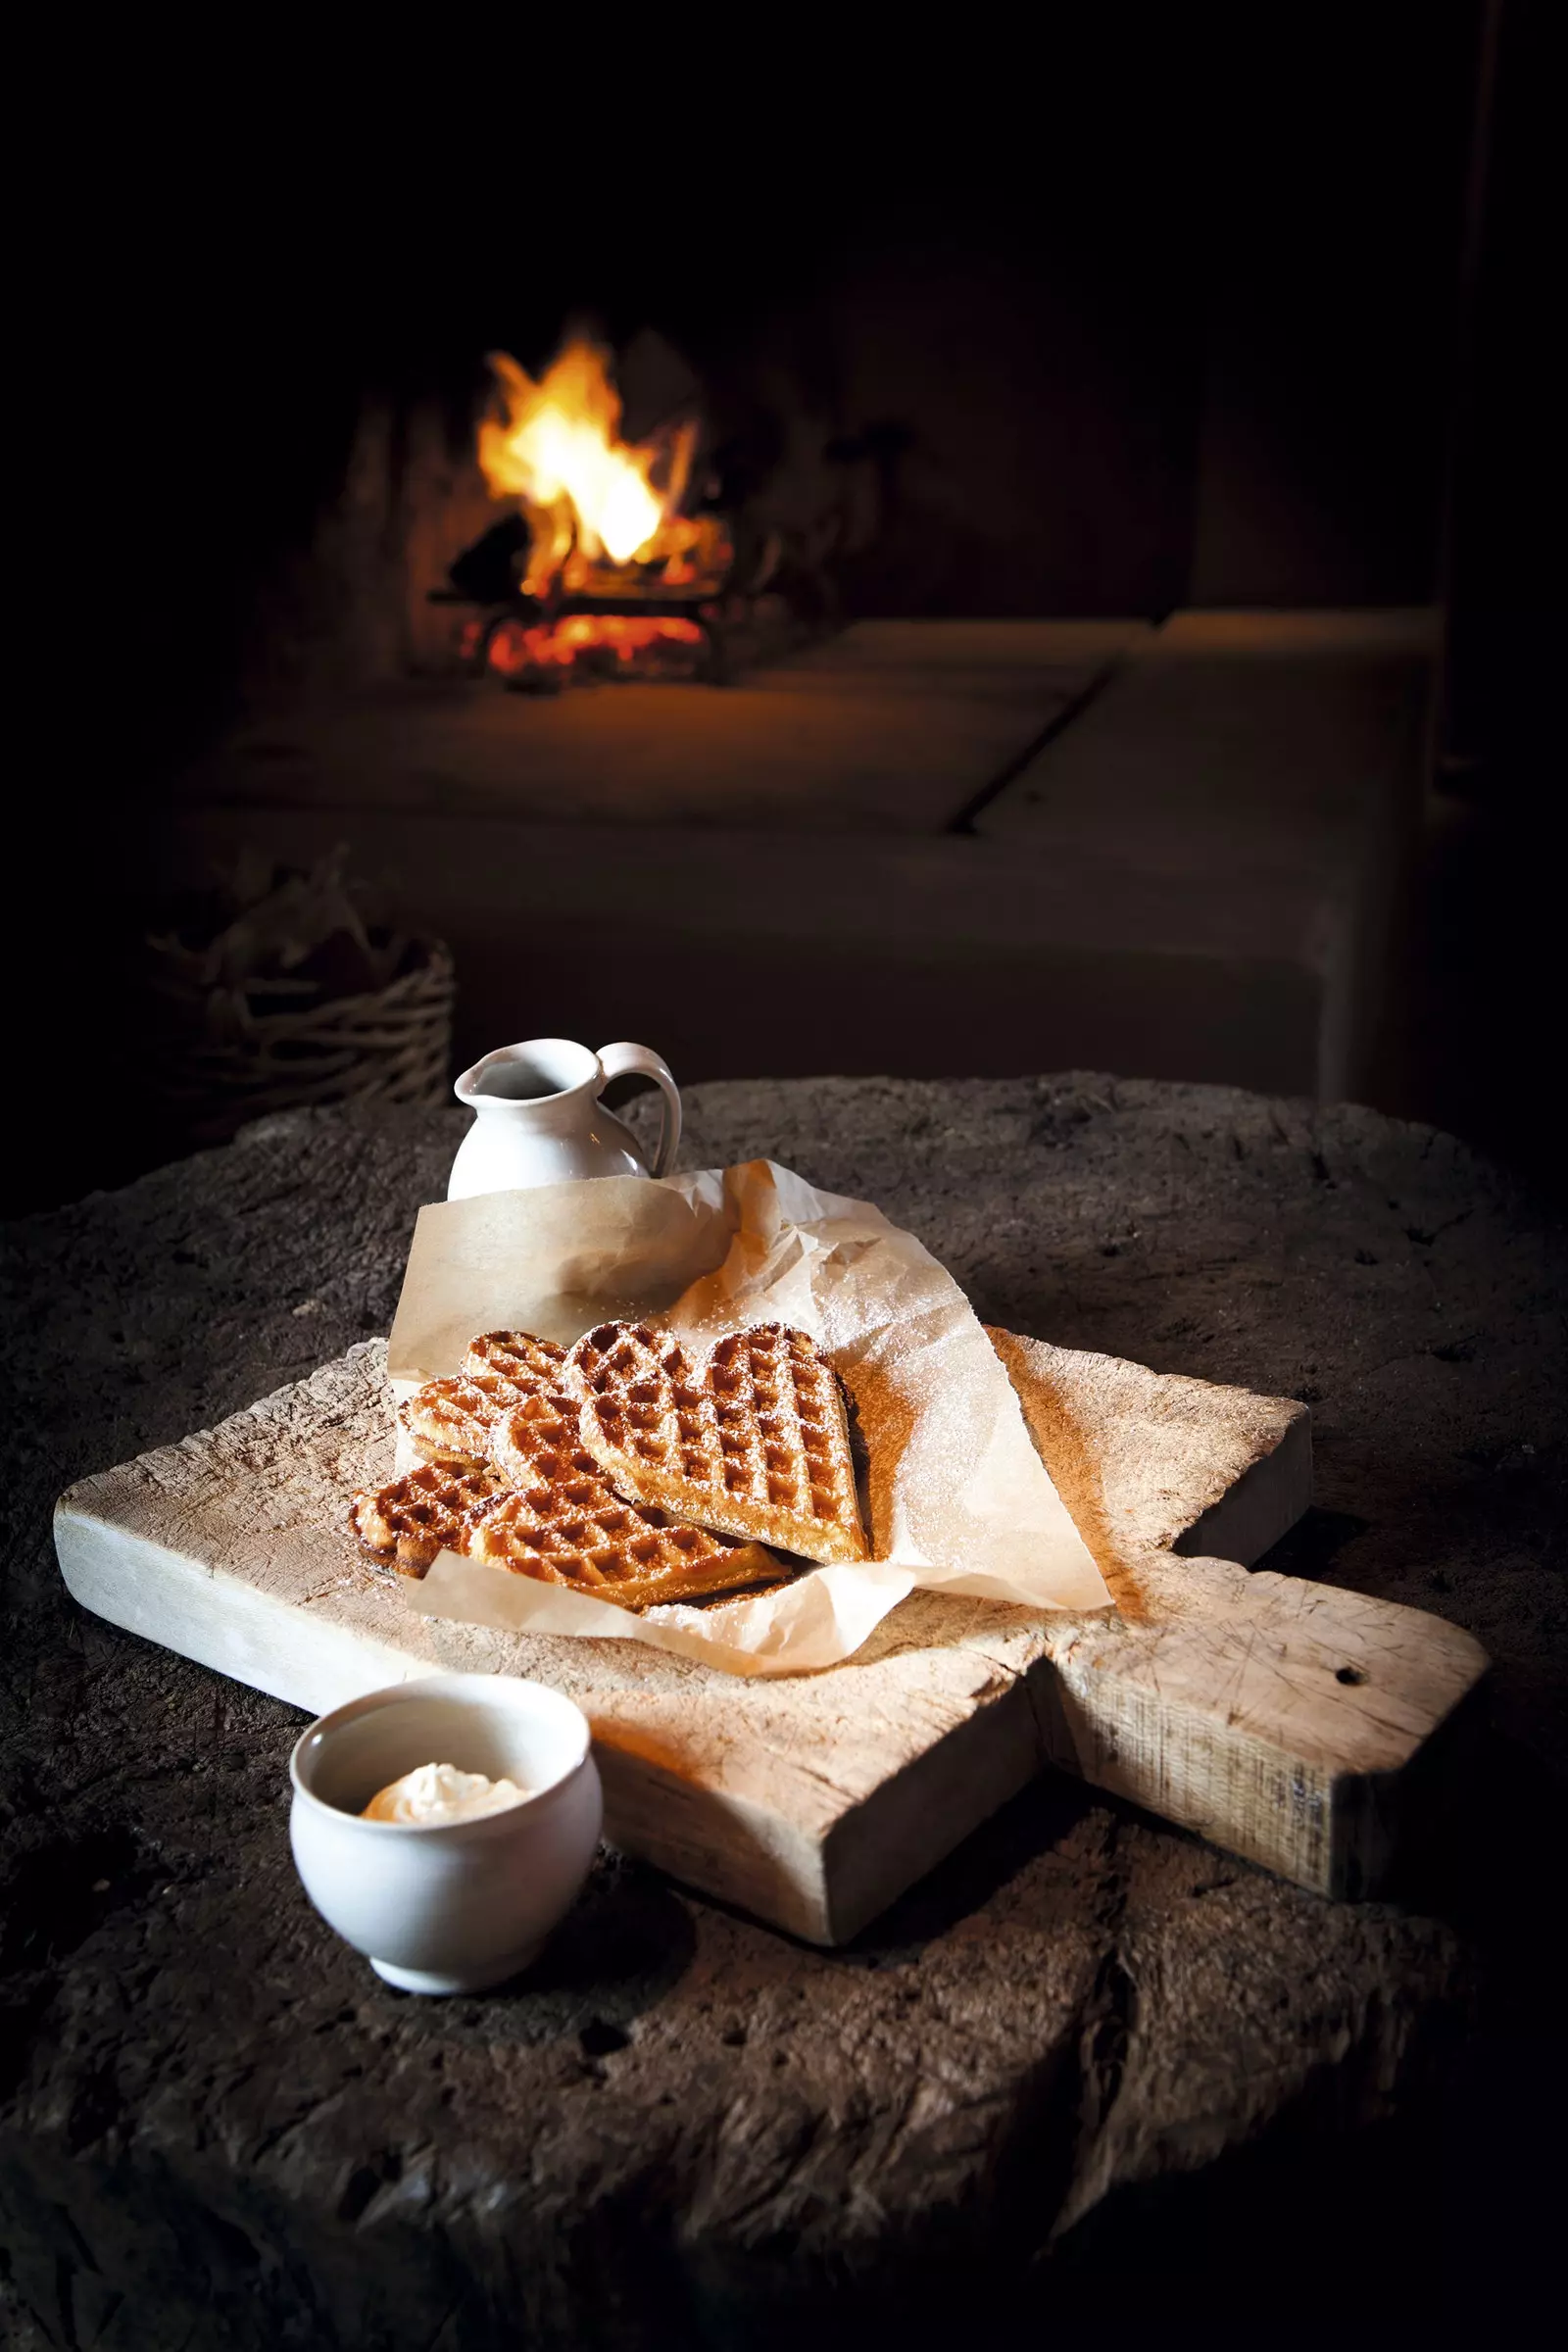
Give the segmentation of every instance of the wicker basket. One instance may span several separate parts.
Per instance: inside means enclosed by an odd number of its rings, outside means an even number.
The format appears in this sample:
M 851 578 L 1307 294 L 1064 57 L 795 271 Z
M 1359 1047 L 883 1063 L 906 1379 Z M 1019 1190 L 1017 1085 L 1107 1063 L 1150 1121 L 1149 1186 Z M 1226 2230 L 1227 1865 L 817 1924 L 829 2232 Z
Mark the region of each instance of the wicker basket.
M 204 1032 L 176 1026 L 166 1031 L 157 1059 L 159 1092 L 190 1144 L 225 1142 L 245 1123 L 270 1113 L 308 1106 L 372 1101 L 429 1107 L 444 1102 L 449 1087 L 455 988 L 452 957 L 441 942 L 420 941 L 421 959 L 380 991 L 315 1002 L 309 1007 L 253 1012 L 241 991 L 224 991 L 220 1023 L 209 1021 Z

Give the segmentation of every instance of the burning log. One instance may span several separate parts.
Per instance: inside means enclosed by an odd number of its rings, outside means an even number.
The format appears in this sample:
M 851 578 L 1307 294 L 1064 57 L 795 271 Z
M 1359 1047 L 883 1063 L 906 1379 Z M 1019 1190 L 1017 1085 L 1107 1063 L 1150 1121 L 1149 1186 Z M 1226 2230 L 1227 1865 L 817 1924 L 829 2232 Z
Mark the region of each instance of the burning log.
M 729 531 L 719 514 L 683 513 L 698 438 L 695 416 L 671 421 L 644 445 L 627 444 L 619 435 L 620 403 L 604 351 L 585 336 L 572 338 L 537 384 L 508 355 L 492 355 L 497 404 L 479 424 L 479 459 L 493 495 L 518 505 L 450 565 L 450 597 L 497 609 L 466 634 L 470 662 L 517 688 L 554 688 L 571 675 L 718 675 L 724 666 L 716 652 L 712 600 L 724 584 L 733 559 Z
M 696 677 L 718 683 L 744 662 L 774 655 L 840 618 L 829 562 L 860 535 L 846 512 L 844 486 L 852 454 L 802 410 L 791 412 L 772 466 L 736 504 L 692 499 L 701 427 L 692 405 L 695 378 L 639 444 L 622 439 L 620 399 L 604 349 L 580 334 L 570 340 L 537 382 L 507 355 L 492 356 L 495 401 L 479 427 L 479 461 L 492 494 L 514 509 L 451 564 L 446 598 L 489 608 L 464 631 L 468 666 L 518 691 L 552 691 L 572 679 Z M 667 365 L 657 370 L 663 395 L 673 380 Z

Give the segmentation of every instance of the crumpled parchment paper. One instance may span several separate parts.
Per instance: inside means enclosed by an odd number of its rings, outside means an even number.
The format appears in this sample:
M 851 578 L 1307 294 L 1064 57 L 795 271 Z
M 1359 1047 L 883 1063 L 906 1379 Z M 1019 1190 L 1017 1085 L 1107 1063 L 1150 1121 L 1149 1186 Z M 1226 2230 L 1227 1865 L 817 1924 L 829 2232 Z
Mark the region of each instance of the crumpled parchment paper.
M 636 1615 L 588 1595 L 444 1551 L 405 1596 L 420 1612 L 512 1630 L 643 1641 L 739 1674 L 777 1674 L 826 1668 L 850 1656 L 906 1592 L 922 1586 L 1039 1608 L 1093 1609 L 1110 1604 L 1107 1589 L 1033 1446 L 1006 1373 L 957 1285 L 921 1244 L 866 1203 L 821 1192 L 775 1162 L 760 1160 L 659 1181 L 623 1177 L 581 1181 L 429 1205 L 420 1210 L 390 1343 L 389 1368 L 400 1398 L 427 1379 L 453 1374 L 471 1336 L 490 1329 L 520 1328 L 567 1344 L 604 1319 L 658 1319 L 700 1348 L 729 1330 L 782 1320 L 811 1334 L 846 1383 L 868 1459 L 861 1498 L 874 1559 L 864 1565 L 818 1567 L 780 1589 L 705 1606 L 673 1605 Z

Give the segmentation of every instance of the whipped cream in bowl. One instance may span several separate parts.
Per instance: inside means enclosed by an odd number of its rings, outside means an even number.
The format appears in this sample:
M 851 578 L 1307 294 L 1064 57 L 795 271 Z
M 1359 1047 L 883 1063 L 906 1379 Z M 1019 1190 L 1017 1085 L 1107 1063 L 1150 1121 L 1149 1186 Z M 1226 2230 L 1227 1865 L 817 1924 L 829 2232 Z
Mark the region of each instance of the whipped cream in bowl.
M 505 1776 L 495 1781 L 482 1772 L 467 1773 L 449 1763 L 431 1762 L 419 1766 L 379 1789 L 362 1811 L 362 1819 L 409 1825 L 475 1819 L 527 1800 L 531 1792 Z
M 602 1798 L 587 1720 L 570 1700 L 542 1685 L 505 1676 L 438 1674 L 373 1691 L 320 1717 L 302 1735 L 291 1759 L 291 1844 L 304 1888 L 318 1911 L 388 1982 L 404 1990 L 432 1993 L 479 1990 L 520 1973 L 574 1900 L 592 1863 L 602 1822 Z

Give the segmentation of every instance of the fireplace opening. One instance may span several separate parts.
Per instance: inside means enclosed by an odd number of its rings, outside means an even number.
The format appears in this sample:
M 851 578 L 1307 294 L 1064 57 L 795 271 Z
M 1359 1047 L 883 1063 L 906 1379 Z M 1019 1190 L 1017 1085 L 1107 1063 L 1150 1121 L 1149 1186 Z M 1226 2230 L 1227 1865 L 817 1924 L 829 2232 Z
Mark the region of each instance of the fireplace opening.
M 839 604 L 825 565 L 836 532 L 809 549 L 777 522 L 749 512 L 740 472 L 715 446 L 694 375 L 659 336 L 642 338 L 643 367 L 652 356 L 677 388 L 673 402 L 639 441 L 626 436 L 614 354 L 594 330 L 571 328 L 537 379 L 508 353 L 489 355 L 490 387 L 475 432 L 475 458 L 489 497 L 503 512 L 448 564 L 445 581 L 426 591 L 429 604 L 460 609 L 455 659 L 466 672 L 531 695 L 604 681 L 730 683 L 743 669 L 797 646 L 837 619 Z M 831 454 L 841 468 L 865 458 L 870 450 L 840 441 Z
M 721 604 L 735 553 L 728 531 L 695 474 L 703 422 L 691 410 L 663 420 L 647 442 L 631 443 L 620 434 L 621 405 L 610 353 L 590 333 L 573 332 L 537 381 L 508 353 L 491 354 L 492 395 L 476 435 L 478 461 L 491 495 L 511 513 L 449 567 L 450 593 L 466 601 L 477 590 L 482 611 L 465 625 L 462 650 L 469 663 L 514 688 L 538 691 L 591 678 L 722 675 Z

